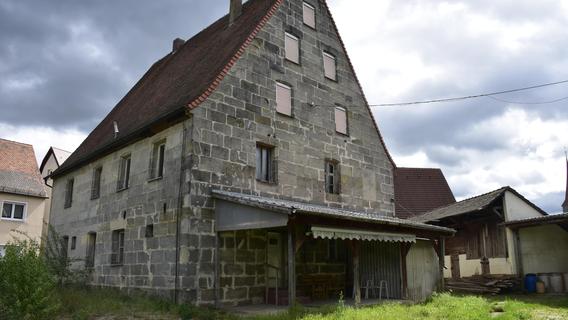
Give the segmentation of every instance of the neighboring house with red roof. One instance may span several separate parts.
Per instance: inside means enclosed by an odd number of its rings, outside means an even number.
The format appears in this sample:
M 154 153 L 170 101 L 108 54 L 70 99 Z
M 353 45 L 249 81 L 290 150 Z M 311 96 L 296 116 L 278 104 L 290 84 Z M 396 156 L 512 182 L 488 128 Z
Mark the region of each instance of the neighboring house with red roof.
M 400 218 L 410 218 L 427 212 L 437 208 L 451 204 L 456 202 L 455 198 L 441 169 L 435 168 L 412 168 L 396 167 L 394 177 L 395 199 L 395 208 L 396 216 Z
M 47 195 L 37 164 L 33 148 L 31 145 L 0 139 L 0 206 L 1 210 L 0 223 L 0 254 L 4 253 L 4 246 L 15 237 L 23 237 L 20 233 L 24 233 L 33 239 L 40 241 L 44 224 L 44 217 Z
M 232 305 L 257 303 L 286 304 L 297 300 L 339 299 L 339 293 L 361 300 L 361 286 L 376 286 L 382 279 L 388 283 L 390 298 L 421 300 L 429 296 L 439 283 L 441 273 L 439 261 L 432 244 L 443 246 L 444 237 L 454 234 L 451 229 L 395 218 L 393 177 L 395 165 L 386 148 L 325 0 L 250 0 L 243 5 L 240 0 L 230 0 L 230 13 L 188 40 L 175 39 L 172 51 L 155 63 L 52 176 L 54 181 L 51 223 L 69 241 L 68 256 L 85 259 L 75 266 L 92 270 L 92 285 L 144 290 L 186 303 Z

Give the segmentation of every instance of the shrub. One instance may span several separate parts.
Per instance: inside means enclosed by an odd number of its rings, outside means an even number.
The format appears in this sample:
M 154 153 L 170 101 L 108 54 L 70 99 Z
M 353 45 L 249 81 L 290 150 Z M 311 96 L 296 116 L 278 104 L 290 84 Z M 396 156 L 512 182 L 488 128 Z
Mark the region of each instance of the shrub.
M 7 245 L 4 257 L 0 258 L 0 319 L 5 319 L 9 320 L 16 319 L 31 320 L 52 319 L 57 312 L 59 304 L 55 288 L 55 280 L 51 275 L 45 261 L 40 253 L 40 248 L 36 241 L 29 239 L 23 240 L 15 240 Z

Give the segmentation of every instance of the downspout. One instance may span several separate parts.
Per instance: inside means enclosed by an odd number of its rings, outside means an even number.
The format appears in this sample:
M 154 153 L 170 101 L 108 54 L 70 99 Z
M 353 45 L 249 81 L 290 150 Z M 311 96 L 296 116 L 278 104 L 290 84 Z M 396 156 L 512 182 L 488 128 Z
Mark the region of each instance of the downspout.
M 179 185 L 178 196 L 178 200 L 176 218 L 176 241 L 175 267 L 174 288 L 174 303 L 178 304 L 179 278 L 179 270 L 180 248 L 180 241 L 181 221 L 180 217 L 182 213 L 183 203 L 183 197 L 184 177 L 186 162 L 186 154 L 187 132 L 188 131 L 186 121 L 183 121 L 182 140 L 180 163 Z M 189 119 L 193 119 L 190 113 L 189 115 Z

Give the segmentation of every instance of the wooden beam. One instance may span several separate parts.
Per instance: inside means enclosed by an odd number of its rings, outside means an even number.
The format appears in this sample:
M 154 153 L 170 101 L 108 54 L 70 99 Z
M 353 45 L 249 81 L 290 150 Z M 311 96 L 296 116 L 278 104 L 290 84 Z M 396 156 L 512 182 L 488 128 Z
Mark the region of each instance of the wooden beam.
M 520 237 L 519 230 L 520 229 L 516 229 L 514 230 L 513 231 L 513 238 L 516 261 L 516 263 L 517 275 L 522 277 L 524 273 L 523 266 L 522 254 Z
M 440 237 L 438 244 L 439 248 L 439 255 L 438 253 L 439 261 L 439 265 L 440 271 L 439 269 L 440 274 L 439 291 L 443 291 L 445 287 L 444 278 L 445 255 L 445 239 L 444 237 Z
M 408 282 L 407 267 L 407 263 L 406 259 L 412 245 L 412 243 L 403 243 L 400 245 L 401 255 L 401 264 L 402 284 L 403 296 L 405 299 L 408 298 Z
M 289 302 L 289 306 L 294 305 L 296 300 L 296 286 L 295 263 L 295 257 L 296 253 L 295 246 L 295 230 L 294 225 L 291 221 L 288 226 L 288 251 L 287 249 L 288 255 L 288 284 Z
M 360 241 L 354 240 L 352 248 L 353 248 L 352 254 L 353 264 L 353 289 L 355 302 L 356 306 L 361 304 L 361 299 L 360 274 L 359 265 L 360 245 Z

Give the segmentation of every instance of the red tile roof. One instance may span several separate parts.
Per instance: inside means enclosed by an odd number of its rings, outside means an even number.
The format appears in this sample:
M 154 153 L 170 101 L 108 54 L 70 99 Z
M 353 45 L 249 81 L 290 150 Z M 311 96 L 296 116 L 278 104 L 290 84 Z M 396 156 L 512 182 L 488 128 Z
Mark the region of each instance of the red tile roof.
M 90 134 L 77 149 L 54 174 L 54 177 L 105 154 L 108 151 L 134 141 L 135 137 L 146 135 L 152 125 L 183 116 L 188 106 L 196 107 L 196 101 L 200 103 L 212 92 L 244 50 L 284 0 L 250 0 L 243 5 L 243 14 L 229 27 L 229 15 L 223 17 L 190 39 L 178 50 L 167 55 L 154 64 L 138 82 Z M 115 140 L 113 122 L 116 121 L 120 132 Z
M 142 78 L 93 131 L 69 158 L 52 176 L 57 176 L 117 149 L 142 137 L 151 135 L 151 127 L 160 123 L 166 123 L 182 117 L 187 110 L 195 108 L 209 97 L 244 52 L 247 47 L 285 0 L 250 0 L 243 5 L 242 14 L 230 27 L 228 14 L 190 39 L 177 51 L 169 54 L 154 64 Z M 386 146 L 372 112 L 365 102 L 389 161 L 396 166 Z M 338 30 L 325 0 L 319 0 L 327 11 L 338 35 Z M 113 121 L 118 123 L 119 136 L 114 138 Z M 362 93 L 363 90 L 356 76 L 351 61 L 348 61 Z M 344 44 L 340 36 L 339 41 L 346 52 Z
M 0 192 L 13 193 L 41 197 L 45 197 L 46 193 L 43 181 L 40 174 L 36 160 L 34 151 L 32 145 L 1 139 L 0 140 Z
M 423 214 L 436 208 L 457 202 L 441 170 L 430 168 L 396 168 L 394 177 L 395 193 L 395 208 L 396 216 L 400 218 L 408 218 Z

